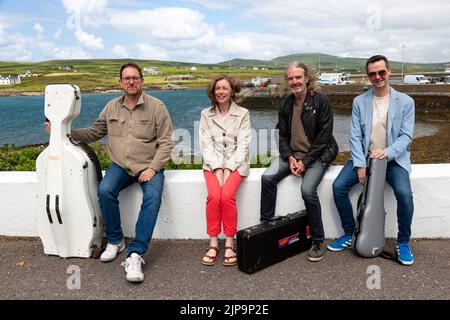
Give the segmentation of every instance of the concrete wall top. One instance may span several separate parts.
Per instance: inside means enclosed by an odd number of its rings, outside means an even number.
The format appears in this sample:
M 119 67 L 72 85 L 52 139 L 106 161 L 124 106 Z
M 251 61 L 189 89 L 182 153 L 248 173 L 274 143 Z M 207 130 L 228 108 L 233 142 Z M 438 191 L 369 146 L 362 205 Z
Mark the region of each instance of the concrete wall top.
M 205 205 L 207 192 L 202 170 L 167 170 L 161 208 L 153 237 L 159 239 L 206 239 Z M 450 164 L 419 164 L 413 166 L 411 177 L 415 209 L 412 228 L 412 237 L 417 238 L 450 238 Z M 35 172 L 0 172 L 0 235 L 13 236 L 38 236 L 35 225 L 35 217 L 38 213 L 37 181 Z M 238 230 L 259 223 L 260 189 L 260 181 L 264 168 L 252 169 L 250 174 L 244 181 L 237 194 L 238 212 Z M 322 217 L 326 238 L 334 238 L 342 235 L 342 230 L 332 194 L 332 183 L 343 166 L 331 166 L 318 189 L 322 210 Z M 300 193 L 301 177 L 290 176 L 281 181 L 278 187 L 276 214 L 281 215 L 303 209 L 304 205 Z M 122 226 L 126 237 L 134 236 L 134 225 L 139 211 L 142 194 L 139 185 L 135 184 L 121 192 L 119 198 L 122 217 Z M 397 233 L 396 201 L 391 188 L 385 185 L 386 236 L 395 238 Z M 350 198 L 355 209 L 357 199 L 363 187 L 357 185 L 350 193 Z

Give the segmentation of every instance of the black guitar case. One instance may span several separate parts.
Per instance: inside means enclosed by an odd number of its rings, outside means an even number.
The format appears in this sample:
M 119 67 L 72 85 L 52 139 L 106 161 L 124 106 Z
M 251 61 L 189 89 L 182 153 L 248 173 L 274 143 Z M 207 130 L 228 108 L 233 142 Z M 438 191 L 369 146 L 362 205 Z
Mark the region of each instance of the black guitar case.
M 305 209 L 285 216 L 278 216 L 269 221 L 240 230 L 237 234 L 237 253 L 238 269 L 246 273 L 251 274 L 307 250 L 311 247 L 311 237 Z

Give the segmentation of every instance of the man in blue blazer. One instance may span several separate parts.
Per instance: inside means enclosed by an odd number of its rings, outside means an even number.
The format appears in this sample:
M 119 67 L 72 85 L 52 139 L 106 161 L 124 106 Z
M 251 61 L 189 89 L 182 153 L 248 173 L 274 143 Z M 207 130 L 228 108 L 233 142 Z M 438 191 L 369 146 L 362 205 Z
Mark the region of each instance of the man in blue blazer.
M 400 264 L 409 265 L 414 264 L 414 258 L 409 244 L 414 206 L 411 185 L 409 176 L 411 171 L 410 152 L 410 147 L 413 137 L 415 106 L 412 98 L 393 89 L 389 84 L 389 77 L 391 72 L 388 59 L 381 55 L 374 55 L 366 61 L 366 72 L 372 85 L 372 89 L 356 97 L 353 102 L 350 138 L 350 147 L 351 157 L 340 172 L 333 184 L 333 190 L 334 200 L 340 216 L 342 226 L 345 234 L 327 246 L 330 251 L 340 251 L 351 246 L 353 233 L 355 228 L 352 206 L 348 195 L 351 188 L 358 183 L 364 184 L 366 174 L 367 156 L 378 159 L 388 158 L 386 177 L 386 181 L 393 188 L 397 203 L 397 218 L 398 222 L 397 251 Z

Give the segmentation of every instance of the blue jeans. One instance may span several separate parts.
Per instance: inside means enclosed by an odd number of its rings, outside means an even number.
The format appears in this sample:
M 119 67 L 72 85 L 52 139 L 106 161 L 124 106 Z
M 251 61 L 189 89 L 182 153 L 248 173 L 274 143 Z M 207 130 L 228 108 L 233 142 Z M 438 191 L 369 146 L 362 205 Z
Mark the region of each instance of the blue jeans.
M 411 226 L 414 208 L 412 192 L 408 171 L 400 166 L 394 161 L 387 162 L 386 177 L 386 181 L 392 188 L 397 201 L 397 214 L 398 230 L 397 241 L 400 243 L 408 243 L 411 235 Z M 349 197 L 349 192 L 351 188 L 359 182 L 356 168 L 353 170 L 353 163 L 350 159 L 345 165 L 334 182 L 333 189 L 334 201 L 339 213 L 342 227 L 346 236 L 352 236 L 355 228 L 355 223 L 352 206 Z
M 121 242 L 124 237 L 122 232 L 118 198 L 119 192 L 131 185 L 133 183 L 138 181 L 138 177 L 130 176 L 126 171 L 113 162 L 107 169 L 105 176 L 99 185 L 98 196 L 103 217 L 105 232 L 108 243 L 117 244 Z M 126 250 L 127 253 L 135 252 L 142 256 L 149 248 L 150 242 L 157 219 L 160 207 L 163 188 L 164 186 L 164 169 L 160 169 L 151 180 L 140 184 L 143 193 L 143 197 L 141 207 L 135 227 L 135 237 L 128 246 Z
M 301 189 L 302 196 L 306 209 L 308 219 L 311 229 L 311 237 L 313 241 L 323 241 L 324 235 L 321 213 L 321 207 L 317 192 L 317 188 L 329 166 L 316 160 L 311 167 L 307 168 L 303 174 Z M 291 174 L 289 166 L 289 162 L 280 157 L 271 162 L 270 166 L 263 174 L 261 178 L 261 197 L 260 216 L 264 219 L 269 219 L 273 217 L 275 213 L 275 209 L 277 193 L 277 184 L 284 178 Z

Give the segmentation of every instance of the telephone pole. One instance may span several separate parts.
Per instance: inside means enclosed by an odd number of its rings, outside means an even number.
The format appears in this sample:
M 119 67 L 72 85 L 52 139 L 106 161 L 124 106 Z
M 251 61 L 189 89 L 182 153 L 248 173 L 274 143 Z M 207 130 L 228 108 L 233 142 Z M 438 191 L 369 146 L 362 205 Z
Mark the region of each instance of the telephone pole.
M 402 44 L 402 59 L 401 72 L 402 76 L 400 77 L 402 77 L 401 82 L 403 85 L 404 81 L 404 54 L 405 44 Z

